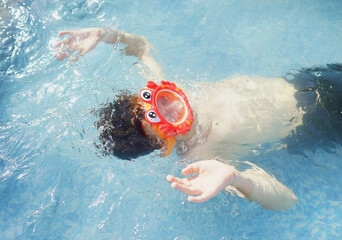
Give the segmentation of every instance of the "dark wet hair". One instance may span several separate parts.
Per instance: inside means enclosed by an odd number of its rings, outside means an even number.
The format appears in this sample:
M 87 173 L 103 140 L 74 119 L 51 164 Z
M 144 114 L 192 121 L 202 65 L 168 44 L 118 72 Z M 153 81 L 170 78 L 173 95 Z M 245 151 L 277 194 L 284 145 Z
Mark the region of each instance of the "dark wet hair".
M 128 92 L 123 92 L 117 96 L 112 103 L 108 103 L 98 111 L 99 119 L 96 123 L 96 125 L 99 131 L 99 139 L 102 144 L 101 148 L 104 154 L 112 154 L 123 160 L 130 160 L 139 156 L 148 154 L 156 149 L 160 149 L 162 146 L 161 141 L 145 135 L 142 126 L 141 121 L 144 117 L 145 112 L 143 107 L 139 103 L 139 96 L 136 94 L 131 94 Z

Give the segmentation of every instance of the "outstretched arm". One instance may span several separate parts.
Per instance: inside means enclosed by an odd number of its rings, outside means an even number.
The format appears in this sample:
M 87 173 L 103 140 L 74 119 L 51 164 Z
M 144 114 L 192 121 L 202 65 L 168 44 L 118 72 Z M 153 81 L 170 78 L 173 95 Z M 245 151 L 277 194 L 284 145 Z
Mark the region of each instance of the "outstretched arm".
M 222 189 L 234 187 L 248 199 L 259 203 L 263 208 L 271 210 L 287 210 L 294 206 L 297 201 L 297 198 L 292 191 L 283 185 L 264 171 L 252 164 L 253 168 L 254 169 L 243 172 L 238 171 L 233 167 L 215 160 L 209 160 L 205 161 L 202 161 L 191 164 L 182 170 L 182 175 L 189 175 L 194 173 L 198 173 L 198 175 L 194 177 L 181 179 L 170 175 L 167 176 L 167 180 L 171 183 L 171 187 L 179 190 L 189 195 L 188 201 L 200 203 L 208 200 L 217 195 Z
M 62 40 L 55 44 L 57 54 L 54 56 L 59 60 L 69 58 L 72 63 L 85 54 L 91 51 L 100 42 L 104 42 L 110 44 L 117 44 L 122 43 L 127 45 L 124 50 L 126 55 L 134 55 L 149 68 L 152 73 L 158 78 L 164 78 L 161 67 L 154 59 L 150 53 L 151 46 L 144 37 L 126 33 L 123 31 L 119 31 L 114 28 L 84 28 L 86 29 L 72 30 L 67 30 L 59 32 L 59 36 L 70 35 L 70 37 Z

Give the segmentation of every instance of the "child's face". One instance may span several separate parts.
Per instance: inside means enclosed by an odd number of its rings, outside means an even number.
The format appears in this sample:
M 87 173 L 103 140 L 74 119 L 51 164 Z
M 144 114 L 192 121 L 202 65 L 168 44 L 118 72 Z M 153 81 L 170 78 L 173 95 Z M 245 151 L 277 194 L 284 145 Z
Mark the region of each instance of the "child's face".
M 162 154 L 161 156 L 167 156 L 172 153 L 171 152 L 175 142 L 175 138 L 174 137 L 164 138 L 160 136 L 161 132 L 160 134 L 156 129 L 154 125 L 153 125 L 145 119 L 145 116 L 143 116 L 139 115 L 138 117 L 139 125 L 145 136 L 158 142 L 161 146 Z M 139 99 L 136 103 L 136 109 L 140 109 L 140 115 L 142 109 L 144 114 L 145 112 L 151 109 L 147 109 L 145 103 L 141 100 Z M 167 109 L 172 113 L 174 110 L 171 108 Z
M 151 137 L 155 139 L 160 139 L 159 135 L 158 135 L 153 126 L 144 119 L 141 120 L 141 125 L 144 132 L 148 137 Z

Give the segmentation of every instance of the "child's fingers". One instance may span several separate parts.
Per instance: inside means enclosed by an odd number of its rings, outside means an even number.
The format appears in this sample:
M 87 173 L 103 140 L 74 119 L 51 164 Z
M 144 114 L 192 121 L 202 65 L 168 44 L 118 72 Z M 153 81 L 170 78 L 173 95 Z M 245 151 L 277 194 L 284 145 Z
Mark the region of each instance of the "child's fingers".
M 166 177 L 167 181 L 171 183 L 174 182 L 180 182 L 180 179 L 171 175 L 167 175 Z
M 203 193 L 199 190 L 192 188 L 194 187 L 184 185 L 176 182 L 173 182 L 171 185 L 171 187 L 176 189 L 186 194 L 191 195 L 199 195 Z
M 68 35 L 72 35 L 72 33 L 76 30 L 66 30 L 59 32 L 59 34 L 57 35 L 61 36 Z
M 200 164 L 198 161 L 197 163 L 193 163 L 189 165 L 182 170 L 182 174 L 185 175 L 194 174 L 192 173 L 199 172 L 200 168 Z
M 69 39 L 64 39 L 60 41 L 53 46 L 56 47 L 57 47 L 67 42 L 68 40 Z
M 189 179 L 185 178 L 183 179 L 176 177 L 175 177 L 171 175 L 167 175 L 166 180 L 167 178 L 167 181 L 171 183 L 176 182 L 180 184 L 187 185 L 189 185 L 190 184 Z
M 73 62 L 77 60 L 80 56 L 81 55 L 77 52 L 79 51 L 75 51 L 71 57 L 70 58 L 71 63 L 73 64 Z
M 60 61 L 68 57 L 70 57 L 70 54 L 69 54 L 65 52 L 62 52 L 57 54 L 56 53 L 55 58 Z
M 195 196 L 189 196 L 188 199 L 189 202 L 200 203 L 204 202 L 210 199 L 211 197 L 210 195 L 202 194 L 203 195 Z

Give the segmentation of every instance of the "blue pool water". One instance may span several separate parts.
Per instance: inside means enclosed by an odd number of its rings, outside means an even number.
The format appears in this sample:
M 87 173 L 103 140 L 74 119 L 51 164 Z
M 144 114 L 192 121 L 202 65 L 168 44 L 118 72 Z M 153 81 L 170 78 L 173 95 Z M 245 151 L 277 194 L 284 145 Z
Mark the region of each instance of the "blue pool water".
M 214 82 L 235 74 L 257 75 L 265 77 L 278 77 L 296 69 L 342 62 L 342 2 L 338 0 L 251 1 L 151 1 L 107 0 L 47 1 L 39 0 L 23 1 L 1 0 L 0 7 L 0 239 L 296 239 L 342 239 L 342 148 L 338 145 L 328 151 L 320 148 L 300 154 L 291 154 L 285 149 L 267 152 L 264 145 L 254 150 L 248 159 L 272 174 L 293 190 L 299 199 L 297 206 L 286 212 L 273 212 L 264 210 L 258 205 L 222 192 L 217 197 L 203 204 L 187 203 L 185 195 L 172 189 L 164 179 L 167 174 L 179 175 L 185 164 L 175 153 L 162 159 L 153 154 L 128 162 L 120 161 L 114 157 L 102 156 L 93 143 L 97 141 L 96 118 L 92 111 L 113 97 L 117 90 L 126 89 L 137 91 L 146 84 L 136 65 L 137 58 L 123 56 L 112 47 L 102 44 L 72 66 L 68 61 L 58 62 L 53 57 L 53 44 L 58 41 L 57 32 L 66 29 L 112 26 L 147 38 L 158 51 L 153 55 L 162 66 L 169 80 Z

